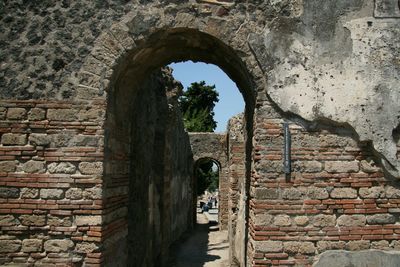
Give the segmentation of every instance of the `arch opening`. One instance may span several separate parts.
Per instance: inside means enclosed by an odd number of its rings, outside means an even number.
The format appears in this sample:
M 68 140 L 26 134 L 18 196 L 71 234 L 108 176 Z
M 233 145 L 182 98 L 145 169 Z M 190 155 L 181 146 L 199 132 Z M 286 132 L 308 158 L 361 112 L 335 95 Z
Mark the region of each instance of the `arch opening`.
M 193 29 L 183 28 L 159 30 L 144 40 L 138 40 L 136 48 L 129 52 L 119 63 L 113 75 L 108 92 L 107 115 L 105 129 L 105 165 L 104 172 L 105 201 L 108 208 L 105 215 L 105 228 L 110 228 L 105 237 L 104 247 L 106 258 L 114 264 L 116 259 L 123 264 L 131 262 L 144 266 L 168 266 L 168 255 L 170 245 L 189 228 L 193 227 L 195 204 L 195 193 L 193 175 L 193 159 L 191 155 L 189 138 L 180 124 L 181 115 L 176 107 L 178 95 L 182 89 L 166 70 L 159 69 L 166 64 L 188 60 L 217 64 L 236 83 L 243 96 L 245 104 L 244 124 L 246 130 L 247 145 L 251 146 L 253 114 L 255 102 L 253 89 L 254 85 L 253 79 L 237 52 L 213 36 Z M 250 146 L 246 154 L 246 160 L 251 160 Z M 249 171 L 245 179 L 249 179 Z

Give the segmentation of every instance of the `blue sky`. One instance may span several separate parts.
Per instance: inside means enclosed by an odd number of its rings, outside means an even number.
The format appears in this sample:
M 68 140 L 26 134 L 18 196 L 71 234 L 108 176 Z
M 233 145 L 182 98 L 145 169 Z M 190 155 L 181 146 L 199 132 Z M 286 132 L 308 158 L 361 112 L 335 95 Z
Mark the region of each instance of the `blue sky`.
M 217 127 L 215 132 L 222 132 L 226 131 L 227 121 L 233 116 L 244 111 L 244 101 L 242 96 L 235 83 L 216 65 L 203 63 L 195 63 L 190 61 L 179 63 L 173 63 L 168 66 L 173 67 L 173 76 L 182 83 L 185 89 L 193 82 L 197 82 L 204 80 L 209 85 L 215 85 L 219 95 L 219 101 L 214 108 L 215 116 L 214 118 L 217 122 Z

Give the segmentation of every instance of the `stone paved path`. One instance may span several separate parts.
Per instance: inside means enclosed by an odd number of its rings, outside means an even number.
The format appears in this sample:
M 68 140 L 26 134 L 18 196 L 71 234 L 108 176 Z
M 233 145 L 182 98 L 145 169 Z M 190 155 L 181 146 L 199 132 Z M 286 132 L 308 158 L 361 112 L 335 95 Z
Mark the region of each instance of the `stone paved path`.
M 205 214 L 199 213 L 197 215 L 197 224 L 193 232 L 177 247 L 172 267 L 227 267 L 229 254 L 228 249 L 229 244 L 228 241 L 227 231 L 218 231 L 216 223 L 209 222 L 208 218 Z

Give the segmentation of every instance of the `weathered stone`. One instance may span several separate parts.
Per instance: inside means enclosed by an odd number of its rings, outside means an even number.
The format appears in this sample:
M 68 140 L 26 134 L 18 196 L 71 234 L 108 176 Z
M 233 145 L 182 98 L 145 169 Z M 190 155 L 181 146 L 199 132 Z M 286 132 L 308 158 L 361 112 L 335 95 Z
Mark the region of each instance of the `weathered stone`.
M 325 169 L 327 172 L 334 173 L 345 173 L 358 172 L 359 170 L 359 165 L 357 161 L 348 161 L 350 162 L 342 161 L 328 161 L 326 162 L 325 163 Z
M 279 194 L 277 189 L 273 188 L 256 188 L 255 191 L 255 197 L 258 199 L 274 199 L 278 198 Z
M 317 244 L 317 249 L 319 253 L 320 253 L 327 250 L 332 250 L 345 249 L 346 245 L 346 242 L 342 241 L 318 241 Z
M 289 216 L 287 215 L 277 215 L 276 217 L 275 215 L 274 221 L 274 225 L 279 226 L 290 226 L 291 224 L 291 220 Z
M 370 247 L 370 241 L 366 240 L 356 240 L 354 241 L 349 241 L 347 244 L 347 249 L 353 251 L 369 249 Z
M 4 199 L 11 198 L 18 198 L 20 194 L 19 188 L 5 187 L 0 187 L 0 198 L 6 198 Z
M 10 133 L 6 133 L 2 135 L 1 139 L 1 143 L 4 145 L 26 145 L 27 141 L 27 135 L 25 134 L 18 134 Z
M 68 199 L 81 199 L 83 195 L 82 190 L 83 189 L 77 188 L 71 188 L 66 191 L 65 196 Z
M 76 172 L 76 166 L 69 162 L 66 162 L 56 163 L 55 162 L 48 165 L 47 168 L 50 173 L 59 173 L 72 174 Z
M 22 170 L 27 173 L 44 173 L 46 170 L 45 166 L 45 162 L 43 161 L 39 161 L 31 160 L 29 161 L 28 161 L 22 165 Z
M 99 141 L 99 137 L 95 136 L 87 135 L 76 135 L 68 142 L 69 146 L 87 146 L 94 147 L 98 146 Z
M 22 188 L 21 191 L 21 198 L 37 198 L 39 195 L 39 189 L 33 188 Z
M 103 171 L 103 166 L 102 162 L 81 162 L 79 165 L 79 169 L 82 174 L 87 174 L 98 175 L 102 173 Z
M 396 222 L 396 218 L 391 214 L 376 214 L 374 215 L 368 215 L 366 219 L 367 219 L 368 224 L 392 224 Z
M 309 187 L 311 188 L 307 188 L 305 194 L 308 198 L 312 199 L 316 199 L 321 200 L 330 198 L 329 197 L 329 193 L 326 188 L 314 187 Z
M 260 241 L 255 243 L 255 247 L 257 251 L 264 252 L 281 252 L 283 249 L 283 242 L 281 241 Z
M 48 109 L 47 113 L 47 117 L 49 120 L 58 121 L 75 121 L 77 118 L 77 114 L 78 112 L 72 109 Z
M 389 248 L 389 242 L 386 240 L 381 240 L 379 241 L 373 241 L 371 244 L 371 249 L 386 250 L 390 249 Z
M 12 215 L 0 215 L 0 226 L 10 226 L 17 225 L 19 223 L 17 219 Z
M 44 247 L 45 251 L 49 252 L 53 252 L 57 253 L 62 252 L 66 252 L 70 250 L 74 247 L 74 242 L 68 239 L 59 240 L 53 239 L 54 240 L 49 240 L 44 243 Z
M 63 190 L 61 189 L 41 189 L 40 192 L 40 197 L 44 199 L 62 199 L 63 197 Z
M 298 171 L 308 173 L 314 173 L 322 171 L 322 163 L 318 161 L 298 161 L 297 163 L 296 161 L 294 167 L 296 171 Z
M 98 246 L 93 243 L 84 242 L 76 244 L 75 249 L 75 251 L 82 253 L 90 253 L 94 252 L 98 250 Z
M 49 135 L 45 134 L 30 134 L 29 138 L 29 142 L 33 145 L 40 146 L 48 146 L 51 142 L 51 137 Z
M 87 216 L 81 215 L 83 216 L 76 216 L 75 221 L 75 222 L 77 226 L 81 226 L 88 225 L 88 226 L 101 225 L 102 221 L 102 220 L 101 216 Z
M 362 171 L 368 173 L 372 173 L 380 171 L 380 168 L 376 166 L 375 165 L 374 161 L 371 159 L 365 159 L 367 160 L 362 160 L 360 163 L 361 169 Z
M 383 187 L 375 186 L 377 187 L 361 188 L 359 190 L 359 194 L 361 198 L 372 198 L 376 199 L 377 198 L 381 198 L 385 197 L 385 188 Z
M 337 222 L 339 226 L 355 227 L 358 226 L 365 226 L 366 222 L 366 218 L 365 215 L 340 215 L 342 216 L 338 217 Z
M 295 221 L 296 225 L 300 226 L 304 226 L 308 224 L 309 222 L 309 218 L 306 216 L 298 216 L 294 218 L 294 223 Z
M 288 241 L 290 242 L 284 242 L 284 251 L 290 254 L 298 254 L 296 253 L 305 254 L 314 254 L 316 249 L 315 248 L 314 244 L 311 242 L 305 241 L 307 242 Z
M 12 120 L 24 120 L 26 117 L 26 113 L 27 115 L 26 109 L 22 108 L 9 108 L 7 112 L 7 119 Z
M 392 186 L 387 186 L 385 189 L 385 194 L 387 198 L 400 198 L 400 189 L 396 188 Z
M 31 122 L 32 121 L 44 120 L 46 115 L 46 111 L 44 109 L 38 108 L 32 108 L 29 112 L 28 114 L 28 118 Z
M 22 225 L 31 226 L 44 226 L 46 223 L 46 216 L 44 215 L 21 215 L 19 218 L 22 224 Z
M 16 169 L 17 161 L 0 161 L 0 172 L 14 172 Z
M 92 187 L 94 188 L 85 189 L 83 192 L 83 194 L 84 198 L 89 199 L 101 199 L 102 197 L 102 192 L 103 194 L 102 188 L 98 187 Z
M 0 120 L 4 120 L 6 117 L 7 109 L 4 107 L 0 107 Z
M 22 241 L 22 247 L 21 251 L 24 252 L 40 252 L 42 249 L 42 245 L 43 241 L 40 239 L 26 239 Z
M 336 222 L 336 218 L 335 215 L 326 215 L 320 214 L 315 216 L 314 216 L 312 220 L 312 224 L 317 227 L 322 227 L 335 226 Z
M 356 190 L 352 188 L 334 188 L 331 193 L 331 197 L 337 199 L 348 198 L 352 199 L 353 198 L 357 198 L 357 190 Z
M 400 240 L 393 240 L 390 245 L 390 247 L 396 250 L 400 250 Z
M 303 195 L 303 192 L 300 190 L 296 188 L 286 188 L 288 189 L 284 189 L 282 193 L 282 197 L 283 199 L 294 200 L 302 199 Z
M 376 266 L 395 267 L 399 266 L 400 262 L 400 253 L 396 252 L 388 252 L 373 250 L 366 251 L 359 251 L 355 252 L 343 251 L 327 251 L 320 255 L 312 267 L 322 267 L 353 266 Z
M 264 226 L 273 224 L 274 216 L 269 214 L 263 213 L 261 214 L 256 214 L 254 220 L 255 218 L 255 224 L 259 226 Z
M 67 227 L 72 226 L 72 221 L 70 217 L 62 217 L 50 215 L 48 215 L 47 219 L 47 223 L 49 226 L 53 226 L 60 227 L 58 226 Z
M 0 240 L 0 253 L 4 253 L 17 252 L 20 250 L 21 246 L 21 241 L 19 240 Z

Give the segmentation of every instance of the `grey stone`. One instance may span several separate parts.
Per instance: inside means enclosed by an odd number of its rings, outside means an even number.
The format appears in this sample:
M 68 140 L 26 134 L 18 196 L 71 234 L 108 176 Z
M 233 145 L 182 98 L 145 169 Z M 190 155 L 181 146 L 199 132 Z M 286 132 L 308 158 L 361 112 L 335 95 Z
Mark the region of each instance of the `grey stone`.
M 44 247 L 45 251 L 49 252 L 53 252 L 57 253 L 62 252 L 66 252 L 70 250 L 74 247 L 74 242 L 68 239 L 59 240 L 55 239 L 51 240 L 49 240 L 44 243 Z
M 303 195 L 303 192 L 300 190 L 296 188 L 286 188 L 288 189 L 284 189 L 282 193 L 282 197 L 283 199 L 294 200 L 302 199 Z
M 43 161 L 39 161 L 31 160 L 29 161 L 28 161 L 22 165 L 22 170 L 27 173 L 44 173 L 46 170 L 45 166 L 45 162 Z
M 357 190 L 352 188 L 334 188 L 331 193 L 331 197 L 336 199 L 340 199 L 351 198 L 349 199 L 357 198 Z
M 384 198 L 385 196 L 385 188 L 380 186 L 377 186 L 373 187 L 359 188 L 359 194 L 361 198 L 371 198 L 375 199 L 380 198 Z
M 61 189 L 41 189 L 40 192 L 40 197 L 44 199 L 62 199 L 63 197 L 63 190 Z
M 318 241 L 317 244 L 317 249 L 319 253 L 323 252 L 327 250 L 336 250 L 345 249 L 346 245 L 346 242 L 342 241 Z
M 302 242 L 294 241 L 290 241 L 288 242 L 284 242 L 284 251 L 290 254 L 299 254 L 297 253 L 304 254 L 313 254 L 315 253 L 316 249 L 313 243 L 311 242 L 306 241 Z
M 255 243 L 255 247 L 257 251 L 269 253 L 272 252 L 281 252 L 283 249 L 283 242 L 281 241 L 259 241 Z
M 370 241 L 366 240 L 354 240 L 347 242 L 347 249 L 352 251 L 365 250 L 370 248 Z
M 0 215 L 0 226 L 13 226 L 19 224 L 18 220 L 12 215 Z
M 316 199 L 321 200 L 330 198 L 329 197 L 329 193 L 326 188 L 314 187 L 309 187 L 308 189 L 307 187 L 305 194 L 308 198 L 312 199 Z
M 83 216 L 78 215 L 80 216 L 76 216 L 75 221 L 76 225 L 79 226 L 92 226 L 101 225 L 102 221 L 102 220 L 101 216 L 89 216 L 81 215 Z
M 341 251 L 327 251 L 321 254 L 315 262 L 313 267 L 326 267 L 349 266 L 376 266 L 395 267 L 400 266 L 400 252 L 390 252 L 374 250 L 369 250 L 367 251 L 359 251 L 355 252 Z
M 296 225 L 301 226 L 306 226 L 309 222 L 309 218 L 306 216 L 298 216 L 294 218 L 294 223 L 295 221 Z
M 47 113 L 47 117 L 49 120 L 60 121 L 73 121 L 77 120 L 77 114 L 78 112 L 72 109 L 48 109 Z
M 279 226 L 290 226 L 291 224 L 291 220 L 289 216 L 287 215 L 278 215 L 274 217 L 274 225 Z
M 27 141 L 27 135 L 25 134 L 18 134 L 10 133 L 6 133 L 2 135 L 1 139 L 1 143 L 4 145 L 26 145 Z
M 336 218 L 335 215 L 328 215 L 321 214 L 314 216 L 312 219 L 312 224 L 317 227 L 324 227 L 335 226 L 336 222 Z
M 101 199 L 102 197 L 103 192 L 102 188 L 98 187 L 92 187 L 94 188 L 89 188 L 84 190 L 83 193 L 84 198 L 89 199 Z
M 103 163 L 101 162 L 83 162 L 79 163 L 79 169 L 82 174 L 94 175 L 98 175 L 102 174 L 103 170 Z
M 58 226 L 64 227 L 68 227 L 72 226 L 72 221 L 70 217 L 60 217 L 58 216 L 48 215 L 47 219 L 47 223 L 49 226 L 53 226 L 60 227 Z
M 71 140 L 68 142 L 69 146 L 84 146 L 97 147 L 99 142 L 99 137 L 95 136 L 87 135 L 74 135 Z
M 34 145 L 41 146 L 48 146 L 51 142 L 51 137 L 49 135 L 45 134 L 38 134 L 32 133 L 34 134 L 30 134 L 29 138 L 29 142 Z
M 4 107 L 0 107 L 0 120 L 4 120 L 6 117 L 7 109 Z
M 39 195 L 39 189 L 33 188 L 22 188 L 21 191 L 21 198 L 37 198 Z
M 258 199 L 277 199 L 279 195 L 278 190 L 274 188 L 256 188 L 255 191 L 255 197 Z
M 41 239 L 26 239 L 22 241 L 22 247 L 21 251 L 24 252 L 28 252 L 26 253 L 33 252 L 39 252 L 42 250 L 42 246 L 43 242 Z
M 76 244 L 75 249 L 75 251 L 82 253 L 91 253 L 97 251 L 99 248 L 96 244 L 87 242 L 84 242 Z
M 44 226 L 46 223 L 46 216 L 44 215 L 21 215 L 19 218 L 21 222 L 22 225 L 31 226 Z
M 0 240 L 0 253 L 10 253 L 17 252 L 20 250 L 21 246 L 21 241 L 19 240 Z
M 82 199 L 83 194 L 82 189 L 78 188 L 71 188 L 66 191 L 65 196 L 68 199 Z
M 24 120 L 26 117 L 26 109 L 22 108 L 9 108 L 7 112 L 7 119 L 12 120 Z
M 365 215 L 342 215 L 337 219 L 337 223 L 339 226 L 354 227 L 360 226 L 365 226 L 366 222 L 366 218 Z
M 59 173 L 72 174 L 76 172 L 76 166 L 69 162 L 66 162 L 56 163 L 55 162 L 48 165 L 47 168 L 50 173 Z
M 256 214 L 254 220 L 255 220 L 255 224 L 259 226 L 270 226 L 272 223 L 274 219 L 274 216 L 269 214 L 263 213 L 261 214 Z
M 389 242 L 386 240 L 381 240 L 379 241 L 373 241 L 371 244 L 371 249 L 386 250 L 390 249 L 389 248 Z
M 400 189 L 390 186 L 387 186 L 385 189 L 385 193 L 387 198 L 400 198 Z
M 326 161 L 325 164 L 325 169 L 327 172 L 334 173 L 343 173 L 358 172 L 359 170 L 359 163 L 356 161 Z
M 0 172 L 14 172 L 16 170 L 17 162 L 18 161 L 0 161 Z
M 368 224 L 392 224 L 396 222 L 396 218 L 391 214 L 376 214 L 374 215 L 368 215 L 366 219 L 367 219 Z
M 19 198 L 20 192 L 19 188 L 5 187 L 0 187 L 0 198 L 6 198 L 4 199 L 11 198 Z
M 44 109 L 40 108 L 32 108 L 28 114 L 28 118 L 31 122 L 32 121 L 44 120 L 46 115 L 46 111 Z

